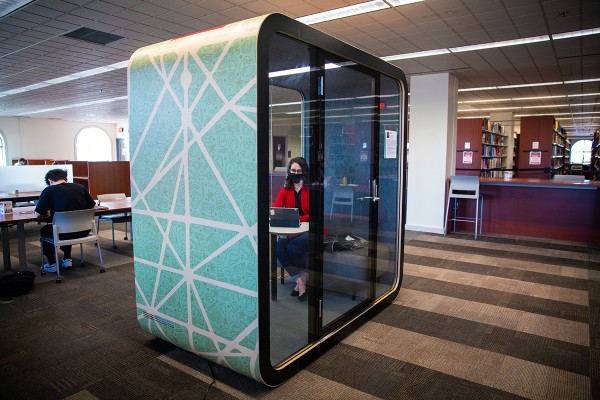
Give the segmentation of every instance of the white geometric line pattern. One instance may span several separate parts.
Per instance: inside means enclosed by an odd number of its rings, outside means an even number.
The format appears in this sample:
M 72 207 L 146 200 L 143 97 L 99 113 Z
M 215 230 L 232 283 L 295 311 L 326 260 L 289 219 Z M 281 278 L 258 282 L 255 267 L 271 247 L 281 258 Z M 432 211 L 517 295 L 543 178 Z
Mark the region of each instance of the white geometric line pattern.
M 258 362 L 258 336 L 256 170 L 256 39 L 262 18 L 139 49 L 132 57 L 129 66 L 132 208 L 136 234 L 134 245 L 135 280 L 138 320 L 141 327 L 154 335 L 260 381 Z

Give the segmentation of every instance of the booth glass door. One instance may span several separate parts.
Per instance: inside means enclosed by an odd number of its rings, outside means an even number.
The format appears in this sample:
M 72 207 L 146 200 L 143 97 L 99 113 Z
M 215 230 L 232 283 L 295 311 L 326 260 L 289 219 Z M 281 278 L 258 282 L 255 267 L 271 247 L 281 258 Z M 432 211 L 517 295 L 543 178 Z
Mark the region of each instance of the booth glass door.
M 276 137 L 285 137 L 286 151 L 282 154 L 283 168 L 270 164 L 269 194 L 272 206 L 283 185 L 291 158 L 302 156 L 307 160 L 310 178 L 306 186 L 310 196 L 310 229 L 305 263 L 309 298 L 302 302 L 289 295 L 296 285 L 278 263 L 276 241 L 282 237 L 270 234 L 269 324 L 270 360 L 275 368 L 285 368 L 307 349 L 366 310 L 381 297 L 393 290 L 398 281 L 398 226 L 400 222 L 398 181 L 401 149 L 399 118 L 401 92 L 396 80 L 281 34 L 275 34 L 271 40 L 269 52 L 269 154 L 276 154 Z
M 320 288 L 322 315 L 320 323 L 320 336 L 336 328 L 353 316 L 352 310 L 361 308 L 365 302 L 371 302 L 375 297 L 374 284 L 376 264 L 377 220 L 377 142 L 376 128 L 378 123 L 377 76 L 361 69 L 353 63 L 331 57 L 324 57 L 323 73 L 322 110 L 323 121 L 322 140 L 324 150 L 323 169 L 323 225 L 325 229 L 324 248 Z

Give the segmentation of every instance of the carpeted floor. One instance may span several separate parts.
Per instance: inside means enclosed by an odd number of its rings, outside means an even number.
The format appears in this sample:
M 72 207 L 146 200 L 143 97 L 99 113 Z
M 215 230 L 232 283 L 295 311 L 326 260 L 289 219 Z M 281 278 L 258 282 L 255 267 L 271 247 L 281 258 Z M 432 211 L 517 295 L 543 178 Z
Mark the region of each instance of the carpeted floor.
M 271 389 L 219 366 L 210 367 L 206 361 L 147 334 L 138 327 L 135 316 L 135 298 L 131 241 L 118 240 L 118 249 L 112 250 L 108 225 L 102 231 L 106 273 L 99 275 L 93 248 L 86 251 L 87 267 L 65 270 L 62 284 L 55 284 L 52 276 L 37 277 L 34 289 L 26 295 L 0 303 L 0 399 L 205 399 L 238 399 L 249 398 L 274 399 L 589 399 L 600 398 L 600 248 L 579 244 L 538 240 L 482 236 L 477 242 L 467 235 L 440 236 L 427 234 L 407 233 L 403 286 L 396 301 L 286 383 Z M 29 267 L 39 268 L 38 226 L 27 227 Z M 11 248 L 16 250 L 16 240 L 12 231 Z

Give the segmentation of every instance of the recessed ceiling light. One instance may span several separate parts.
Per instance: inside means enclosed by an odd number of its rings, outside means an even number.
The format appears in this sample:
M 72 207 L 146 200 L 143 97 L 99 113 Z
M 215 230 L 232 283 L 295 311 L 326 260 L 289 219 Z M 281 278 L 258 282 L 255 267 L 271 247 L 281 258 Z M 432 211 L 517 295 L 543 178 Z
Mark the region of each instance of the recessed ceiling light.
M 563 98 L 568 97 L 565 95 L 557 95 L 553 96 L 545 96 L 529 97 L 513 98 L 510 100 L 517 101 L 531 100 L 548 99 L 559 98 Z
M 600 93 L 588 93 L 586 94 L 572 94 L 567 96 L 570 97 L 579 97 L 592 96 L 596 96 L 600 95 Z
M 308 25 L 319 23 L 351 16 L 363 14 L 388 8 L 391 8 L 387 3 L 382 0 L 376 0 L 367 2 L 331 10 L 295 19 L 298 21 Z
M 386 2 L 395 7 L 405 5 L 419 2 L 423 2 L 425 0 L 386 0 Z
M 437 49 L 435 50 L 430 50 L 411 53 L 400 54 L 391 56 L 381 57 L 384 61 L 391 61 L 405 59 L 409 59 L 436 55 L 447 54 L 451 52 L 446 49 Z
M 544 82 L 540 83 L 524 84 L 507 85 L 501 86 L 497 86 L 498 89 L 520 88 L 527 87 L 547 86 L 554 85 L 558 85 L 563 84 L 563 81 L 558 81 L 554 82 Z
M 487 86 L 489 87 L 484 87 L 468 88 L 458 89 L 458 92 L 478 91 L 485 90 L 495 90 L 499 87 L 495 86 Z
M 37 114 L 51 111 L 55 111 L 67 109 L 80 107 L 92 105 L 103 104 L 128 99 L 128 96 L 123 96 L 119 97 L 92 101 L 82 103 L 78 103 L 57 107 L 45 109 L 22 113 L 18 114 L 19 116 Z
M 541 42 L 551 40 L 547 34 L 542 36 L 537 36 L 496 42 L 465 46 L 450 48 L 449 49 L 452 53 L 456 53 L 460 52 L 481 50 L 493 48 L 503 47 L 526 44 Z
M 555 40 L 584 36 L 596 34 L 600 33 L 600 28 L 591 28 L 593 29 L 589 29 L 569 32 L 561 33 L 552 35 L 552 39 Z

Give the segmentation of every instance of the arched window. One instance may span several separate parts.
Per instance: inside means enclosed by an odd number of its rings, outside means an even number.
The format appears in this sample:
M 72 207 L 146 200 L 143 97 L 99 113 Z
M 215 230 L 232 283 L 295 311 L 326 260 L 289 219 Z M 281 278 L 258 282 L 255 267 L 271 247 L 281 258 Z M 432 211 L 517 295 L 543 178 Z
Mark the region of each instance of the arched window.
M 0 166 L 4 166 L 7 165 L 6 160 L 7 162 L 6 147 L 5 140 L 2 131 L 0 131 Z
M 570 162 L 574 164 L 590 164 L 591 156 L 592 140 L 578 140 L 572 145 L 571 149 L 571 153 Z
M 88 127 L 83 129 L 77 134 L 75 142 L 75 152 L 76 160 L 81 161 L 112 161 L 112 149 L 110 137 L 104 130 L 96 127 Z

